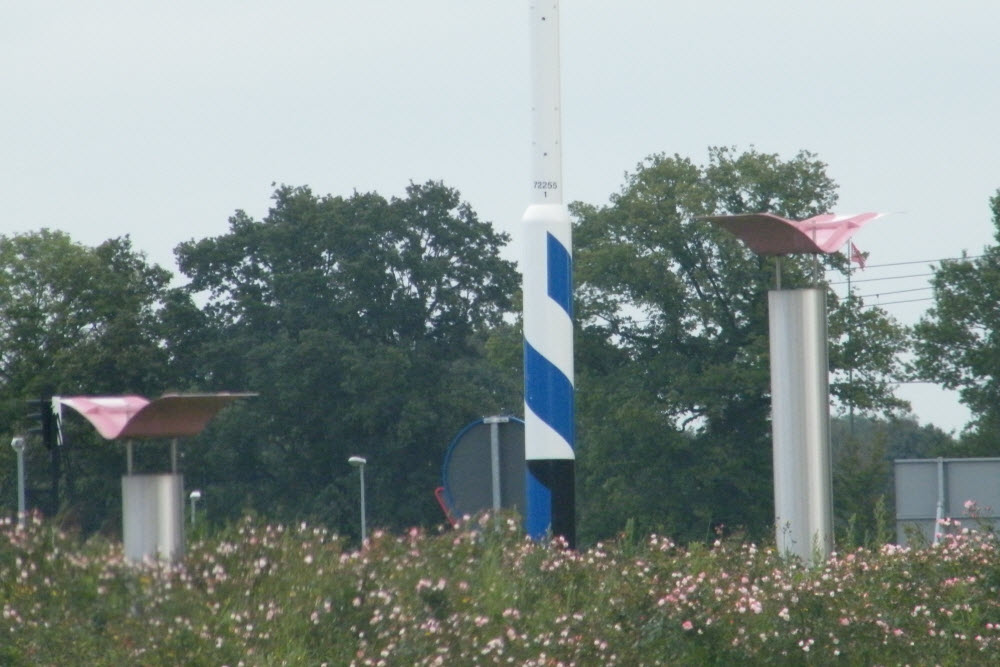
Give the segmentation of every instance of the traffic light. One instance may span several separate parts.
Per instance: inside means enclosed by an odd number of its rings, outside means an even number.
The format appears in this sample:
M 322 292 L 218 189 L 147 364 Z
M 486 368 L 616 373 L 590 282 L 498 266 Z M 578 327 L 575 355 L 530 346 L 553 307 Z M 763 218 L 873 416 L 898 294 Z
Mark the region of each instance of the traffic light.
M 26 431 L 31 434 L 38 434 L 47 449 L 52 450 L 56 443 L 55 422 L 52 406 L 52 396 L 36 399 L 28 399 L 29 409 L 28 420 L 34 425 Z
M 48 489 L 42 491 L 36 487 L 36 492 L 43 492 L 48 498 L 48 502 L 39 504 L 39 508 L 46 514 L 53 516 L 60 510 L 60 482 L 62 466 L 60 449 L 57 445 L 56 430 L 57 426 L 55 416 L 52 407 L 52 396 L 42 395 L 39 399 L 28 399 L 29 411 L 27 417 L 32 426 L 26 430 L 28 434 L 38 435 L 45 447 L 49 452 L 49 482 Z

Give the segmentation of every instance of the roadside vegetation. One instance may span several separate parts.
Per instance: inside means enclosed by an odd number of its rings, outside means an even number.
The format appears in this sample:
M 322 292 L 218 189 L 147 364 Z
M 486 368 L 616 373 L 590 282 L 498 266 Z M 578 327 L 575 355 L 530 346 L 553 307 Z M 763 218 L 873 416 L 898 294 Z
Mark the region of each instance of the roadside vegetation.
M 934 664 L 960 665 L 991 663 L 1000 648 L 1000 564 L 995 536 L 950 520 L 939 546 L 911 549 L 894 546 L 849 548 L 816 567 L 781 559 L 772 548 L 721 536 L 713 543 L 681 547 L 663 536 L 626 534 L 579 552 L 526 540 L 514 517 L 480 517 L 459 530 L 375 532 L 363 550 L 319 526 L 269 524 L 249 517 L 192 541 L 182 562 L 174 565 L 125 563 L 119 543 L 92 536 L 84 541 L 33 515 L 23 529 L 7 519 L 0 528 L 0 663 L 7 665 L 476 665 Z

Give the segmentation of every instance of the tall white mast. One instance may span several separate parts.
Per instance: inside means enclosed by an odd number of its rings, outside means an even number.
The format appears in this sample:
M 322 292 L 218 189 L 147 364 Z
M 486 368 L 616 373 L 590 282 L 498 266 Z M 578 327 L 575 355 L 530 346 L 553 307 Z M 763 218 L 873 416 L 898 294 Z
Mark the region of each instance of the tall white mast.
M 571 221 L 562 196 L 559 36 L 559 1 L 531 2 L 530 19 L 532 102 L 532 161 L 529 205 L 523 217 L 523 304 L 525 399 L 525 456 L 528 469 L 526 527 L 530 536 L 540 538 L 550 531 L 575 546 L 575 479 Z

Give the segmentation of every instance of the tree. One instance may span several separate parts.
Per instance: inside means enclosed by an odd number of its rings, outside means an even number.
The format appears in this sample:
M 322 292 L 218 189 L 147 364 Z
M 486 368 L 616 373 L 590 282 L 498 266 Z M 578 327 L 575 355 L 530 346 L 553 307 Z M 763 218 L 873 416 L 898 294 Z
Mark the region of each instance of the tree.
M 677 156 L 654 155 L 641 163 L 606 207 L 574 204 L 578 323 L 577 373 L 581 409 L 580 424 L 582 536 L 595 538 L 626 516 L 609 517 L 605 490 L 633 498 L 627 509 L 642 523 L 688 539 L 705 538 L 717 524 L 740 526 L 759 534 L 768 534 L 773 516 L 766 294 L 773 281 L 773 260 L 755 256 L 734 238 L 697 217 L 714 214 L 766 211 L 797 219 L 829 211 L 836 201 L 835 186 L 821 162 L 805 151 L 785 162 L 775 155 L 711 148 L 706 167 Z M 833 395 L 866 411 L 892 410 L 901 404 L 891 396 L 889 379 L 897 370 L 893 354 L 903 346 L 903 330 L 879 310 L 860 311 L 859 300 L 839 301 L 830 294 L 831 363 L 835 370 L 853 362 L 855 383 L 833 383 Z M 813 259 L 788 257 L 783 263 L 783 282 L 787 287 L 817 283 Z M 845 259 L 835 256 L 821 258 L 828 268 L 845 270 Z M 864 328 L 855 328 L 848 343 L 848 323 L 864 321 Z M 847 346 L 878 352 L 853 355 Z
M 351 454 L 365 454 L 373 525 L 401 526 L 442 520 L 432 494 L 438 484 L 444 450 L 453 435 L 469 420 L 517 404 L 484 363 L 490 330 L 509 315 L 518 280 L 513 264 L 498 254 L 508 238 L 478 218 L 457 192 L 437 182 L 408 186 L 405 198 L 386 199 L 376 193 L 317 197 L 307 188 L 279 187 L 268 215 L 259 221 L 237 211 L 226 235 L 181 244 L 176 251 L 181 271 L 190 278 L 189 290 L 207 300 L 204 312 L 211 332 L 196 343 L 204 372 L 200 381 L 214 387 L 256 390 L 261 396 L 220 419 L 209 446 L 188 463 L 205 472 L 206 497 L 233 511 L 248 506 L 279 517 L 318 517 L 347 531 L 356 525 L 357 476 L 345 463 Z
M 887 516 L 880 516 L 876 508 L 881 504 L 883 509 L 894 507 L 895 491 L 893 477 L 895 460 L 954 455 L 956 443 L 952 437 L 933 425 L 920 425 L 911 414 L 887 419 L 864 417 L 851 418 L 845 417 L 834 418 L 831 423 L 831 439 L 833 459 L 835 527 L 837 534 L 846 538 L 846 544 L 873 544 L 881 532 L 892 526 L 883 525 Z
M 985 247 L 981 256 L 943 262 L 935 270 L 931 282 L 934 292 L 934 304 L 915 327 L 916 373 L 923 379 L 940 383 L 945 389 L 958 390 L 961 401 L 971 410 L 972 421 L 966 428 L 962 442 L 962 452 L 978 455 L 997 455 L 1000 451 L 997 435 L 1000 430 L 1000 311 L 996 308 L 1000 300 L 1000 245 Z M 1000 241 L 1000 189 L 990 200 L 996 240 Z
M 184 303 L 183 295 L 170 295 L 170 272 L 148 263 L 144 255 L 134 250 L 128 237 L 111 239 L 95 247 L 82 246 L 60 231 L 41 231 L 0 238 L 0 393 L 6 422 L 17 430 L 25 428 L 26 400 L 53 395 L 141 393 L 156 392 L 174 380 L 161 317 L 169 310 L 166 302 Z M 50 514 L 66 509 L 74 513 L 85 526 L 94 527 L 119 505 L 118 475 L 121 453 L 95 439 L 91 428 L 74 430 L 65 447 L 44 452 L 38 443 L 29 444 L 29 473 L 35 487 L 35 504 Z

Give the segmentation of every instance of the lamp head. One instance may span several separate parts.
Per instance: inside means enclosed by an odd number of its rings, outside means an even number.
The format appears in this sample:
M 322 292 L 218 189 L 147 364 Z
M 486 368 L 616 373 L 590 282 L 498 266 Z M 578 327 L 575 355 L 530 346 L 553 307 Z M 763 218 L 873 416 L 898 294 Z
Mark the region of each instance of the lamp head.
M 360 456 L 351 456 L 348 460 L 349 464 L 355 467 L 360 467 L 366 465 L 367 462 L 365 457 Z
M 201 491 L 196 489 L 197 490 L 192 490 L 189 495 L 190 500 L 200 500 L 202 496 L 202 492 Z
M 11 446 L 15 451 L 19 453 L 23 452 L 26 446 L 26 439 L 22 436 L 14 436 L 11 442 Z

